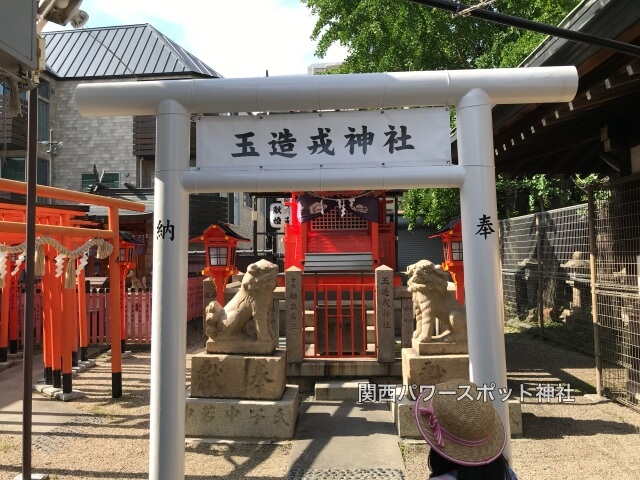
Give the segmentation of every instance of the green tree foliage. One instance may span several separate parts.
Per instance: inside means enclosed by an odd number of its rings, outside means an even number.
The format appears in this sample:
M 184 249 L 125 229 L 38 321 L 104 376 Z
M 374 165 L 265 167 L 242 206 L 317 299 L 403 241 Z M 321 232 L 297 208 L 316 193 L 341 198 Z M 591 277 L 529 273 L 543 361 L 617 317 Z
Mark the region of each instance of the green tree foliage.
M 532 176 L 526 176 L 515 179 L 509 179 L 501 175 L 496 178 L 496 190 L 499 218 L 507 218 L 536 212 L 549 210 L 586 201 L 586 186 L 599 181 L 596 174 L 583 179 L 537 174 Z M 409 222 L 409 228 L 413 228 L 420 219 L 426 224 L 441 228 L 453 218 L 460 215 L 459 190 L 454 188 L 448 189 L 416 189 L 407 191 L 401 201 L 401 208 L 405 217 Z
M 349 53 L 340 71 L 352 73 L 396 71 L 505 67 L 516 66 L 543 40 L 544 35 L 483 21 L 469 16 L 461 16 L 405 0 L 302 0 L 318 18 L 311 37 L 318 42 L 316 54 L 323 58 L 331 44 L 338 43 L 347 47 Z M 555 25 L 582 0 L 496 0 L 491 8 L 502 13 Z
M 322 58 L 332 44 L 337 43 L 348 47 L 348 55 L 338 73 L 344 73 L 510 67 L 516 67 L 543 41 L 544 35 L 484 21 L 468 16 L 461 16 L 405 0 L 302 0 L 318 18 L 311 37 L 318 41 L 316 54 Z M 500 217 L 522 214 L 561 205 L 579 195 L 573 185 L 567 185 L 567 180 L 536 175 L 530 177 L 511 180 L 499 177 L 496 182 Z M 419 217 L 426 223 L 440 227 L 459 213 L 459 193 L 457 189 L 410 190 L 403 197 L 402 208 L 412 227 Z M 582 0 L 496 0 L 490 8 L 502 13 L 553 25 L 557 25 Z

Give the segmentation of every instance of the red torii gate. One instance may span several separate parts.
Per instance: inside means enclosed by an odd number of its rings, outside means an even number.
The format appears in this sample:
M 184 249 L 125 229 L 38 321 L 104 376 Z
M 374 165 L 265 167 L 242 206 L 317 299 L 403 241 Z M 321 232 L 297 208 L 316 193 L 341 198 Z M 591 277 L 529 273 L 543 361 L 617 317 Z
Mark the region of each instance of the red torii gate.
M 67 242 L 79 239 L 94 238 L 107 240 L 115 244 L 119 237 L 119 208 L 141 212 L 145 209 L 144 205 L 133 202 L 52 187 L 36 185 L 36 194 L 40 197 L 108 207 L 108 229 L 104 230 L 71 226 L 70 215 L 56 225 L 40 223 L 40 217 L 35 226 L 35 233 L 41 235 L 57 236 Z M 111 331 L 112 375 L 112 398 L 122 397 L 122 353 L 120 340 L 122 327 L 120 316 L 120 273 L 117 265 L 118 249 L 114 248 L 109 256 L 110 295 L 109 299 L 112 318 L 110 324 Z M 66 345 L 59 345 L 62 356 L 62 377 L 69 380 L 62 390 L 71 390 L 71 354 L 69 328 L 63 324 L 63 334 L 60 339 L 65 339 Z M 15 242 L 15 238 L 24 239 L 26 228 L 24 221 L 4 221 L 0 222 L 0 232 L 4 241 Z M 0 190 L 12 193 L 27 194 L 27 183 L 4 179 L 0 179 Z M 55 292 L 57 282 L 52 282 L 51 310 L 55 310 L 58 299 L 71 307 L 75 302 L 69 293 L 65 299 Z M 57 341 L 53 341 L 52 346 L 55 354 Z M 45 270 L 45 276 L 50 273 Z
M 71 352 L 72 366 L 77 366 L 78 359 L 87 360 L 87 351 L 88 341 L 86 317 L 86 292 L 81 286 L 78 290 L 77 306 L 74 291 L 63 290 L 62 294 L 67 296 L 65 314 L 58 308 L 51 309 L 50 298 L 45 298 L 47 304 L 43 310 L 44 326 L 49 334 L 52 320 L 57 325 L 61 319 L 68 319 L 68 328 L 71 328 Z M 8 360 L 7 353 L 15 354 L 18 350 L 18 332 L 19 328 L 18 309 L 18 282 L 14 272 L 5 276 L 5 284 L 2 291 L 2 308 L 0 318 L 0 363 Z M 95 222 L 74 218 L 85 213 L 63 206 L 55 207 L 42 205 L 37 207 L 38 224 L 69 226 L 79 227 L 83 225 L 96 226 Z M 56 342 L 43 341 L 43 355 L 45 366 L 45 381 L 59 387 L 61 371 L 54 374 L 52 367 L 53 363 L 53 352 Z M 26 206 L 22 204 L 0 203 L 0 221 L 24 222 L 26 218 Z M 4 233 L 1 240 L 6 243 L 19 244 L 24 235 Z M 6 268 L 9 272 L 14 265 L 22 270 L 21 265 L 16 265 L 8 255 Z M 80 270 L 78 281 L 79 285 L 84 285 L 84 270 Z M 57 284 L 50 276 L 44 275 L 47 283 Z M 74 244 L 82 243 L 80 237 L 68 240 Z

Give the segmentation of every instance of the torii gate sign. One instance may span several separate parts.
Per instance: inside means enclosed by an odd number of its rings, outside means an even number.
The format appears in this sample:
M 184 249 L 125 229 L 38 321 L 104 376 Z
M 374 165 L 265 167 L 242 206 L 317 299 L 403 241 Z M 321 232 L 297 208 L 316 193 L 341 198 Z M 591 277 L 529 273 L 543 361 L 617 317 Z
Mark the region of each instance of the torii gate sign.
M 152 309 L 151 421 L 149 479 L 175 480 L 184 476 L 185 386 L 185 346 L 186 324 L 183 320 L 187 310 L 185 289 L 176 288 L 176 279 L 187 278 L 188 224 L 188 194 L 221 191 L 267 191 L 370 189 L 403 189 L 433 187 L 460 187 L 462 232 L 465 249 L 466 302 L 471 379 L 478 384 L 495 385 L 495 391 L 507 387 L 503 328 L 504 314 L 502 300 L 497 224 L 494 154 L 491 109 L 493 104 L 517 104 L 572 101 L 577 90 L 578 76 L 575 67 L 535 68 L 309 76 L 290 76 L 244 79 L 204 79 L 84 84 L 76 89 L 76 101 L 79 111 L 86 116 L 157 115 L 154 224 L 159 226 L 153 247 L 154 294 Z M 381 109 L 417 106 L 456 106 L 459 165 L 414 164 L 393 166 L 372 155 L 370 168 L 326 168 L 296 169 L 295 160 L 287 167 L 270 169 L 242 167 L 189 169 L 190 115 L 201 113 L 309 111 L 351 109 Z M 508 404 L 497 399 L 496 405 L 508 429 Z

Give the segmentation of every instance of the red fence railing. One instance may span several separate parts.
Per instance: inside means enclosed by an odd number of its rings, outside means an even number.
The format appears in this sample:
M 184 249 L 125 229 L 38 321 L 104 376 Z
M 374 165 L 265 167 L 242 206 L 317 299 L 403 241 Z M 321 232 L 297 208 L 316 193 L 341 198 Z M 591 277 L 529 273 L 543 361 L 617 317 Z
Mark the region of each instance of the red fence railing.
M 376 340 L 375 303 L 374 298 L 375 284 L 315 284 L 312 288 L 306 283 L 303 288 L 303 296 L 305 300 L 303 339 L 305 358 L 323 358 L 376 357 L 377 351 Z
M 126 294 L 125 312 L 127 331 L 127 343 L 134 344 L 151 344 L 151 318 L 152 292 L 148 290 L 138 290 L 130 289 Z M 86 293 L 88 343 L 91 345 L 110 344 L 110 310 L 108 289 L 93 289 Z M 187 286 L 187 322 L 203 316 L 203 288 L 202 283 L 204 276 L 188 277 Z M 34 345 L 42 345 L 42 293 L 37 289 L 34 299 Z M 18 310 L 20 319 L 24 319 L 25 301 L 25 292 L 19 294 Z M 22 321 L 19 321 L 19 340 L 22 345 Z

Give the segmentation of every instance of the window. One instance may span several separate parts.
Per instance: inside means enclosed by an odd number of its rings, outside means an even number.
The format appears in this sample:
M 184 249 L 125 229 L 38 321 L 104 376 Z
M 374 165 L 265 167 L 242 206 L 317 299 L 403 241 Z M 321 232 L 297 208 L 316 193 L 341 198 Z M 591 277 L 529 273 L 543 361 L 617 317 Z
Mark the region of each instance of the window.
M 453 241 L 451 242 L 452 252 L 452 260 L 455 261 L 463 261 L 463 253 L 462 242 L 460 241 Z
M 26 159 L 23 157 L 8 157 L 1 167 L 1 178 L 20 181 L 26 181 Z M 49 174 L 49 161 L 44 159 L 38 158 L 36 180 L 38 185 L 48 185 Z
M 4 94 L 6 90 L 6 95 L 9 96 L 11 89 L 9 85 L 4 83 L 0 81 L 0 96 L 4 95 Z M 27 93 L 28 92 L 24 91 L 19 93 L 19 98 L 22 100 L 27 101 L 28 99 Z
M 243 193 L 243 204 L 244 206 L 249 208 L 253 208 L 253 202 L 252 195 L 248 193 Z
M 41 79 L 40 84 L 38 87 L 38 128 L 37 137 L 38 141 L 45 141 L 49 140 L 50 121 L 49 108 L 49 103 L 51 90 L 49 82 Z
M 239 225 L 240 222 L 239 217 L 239 213 L 240 193 L 228 193 L 228 223 L 236 225 Z
M 101 184 L 107 187 L 112 188 L 120 188 L 120 176 L 119 172 L 105 172 L 102 178 Z M 97 180 L 94 173 L 83 173 L 82 178 L 81 191 L 87 192 L 91 186 L 97 185 Z
M 2 167 L 2 178 L 25 182 L 25 169 L 26 163 L 25 158 L 7 158 Z

